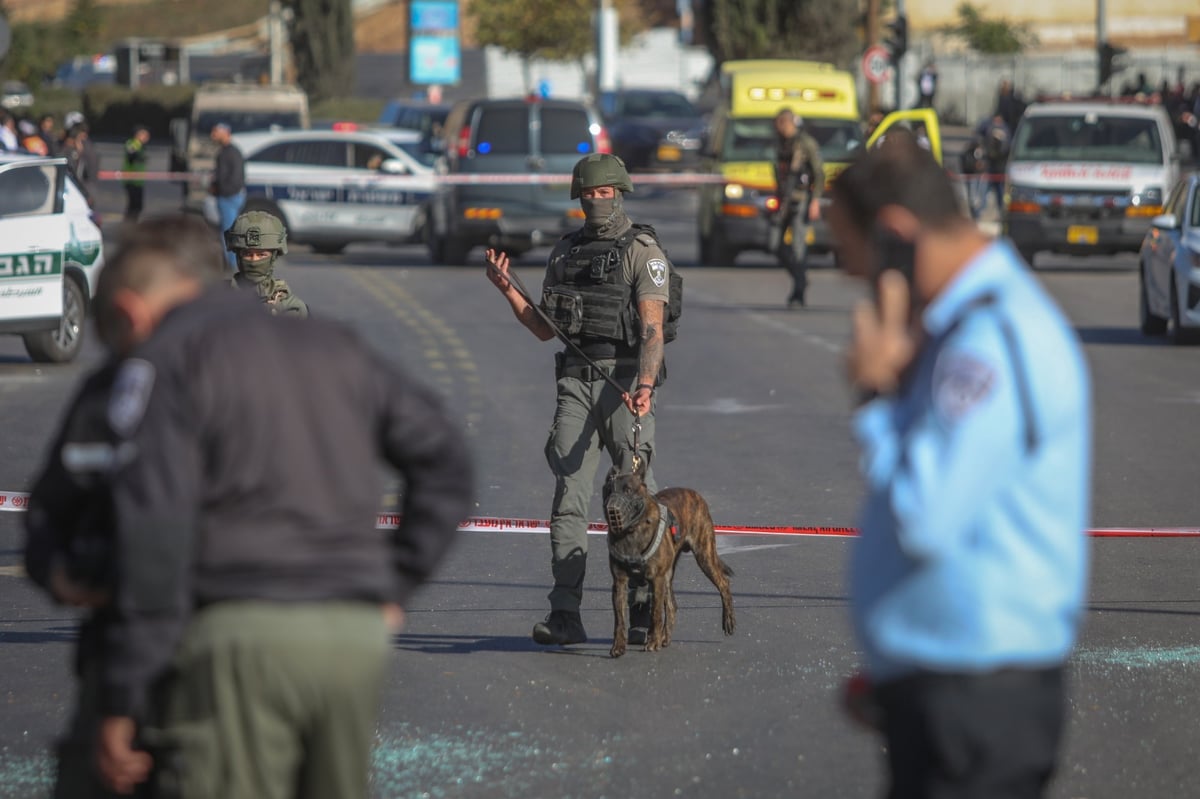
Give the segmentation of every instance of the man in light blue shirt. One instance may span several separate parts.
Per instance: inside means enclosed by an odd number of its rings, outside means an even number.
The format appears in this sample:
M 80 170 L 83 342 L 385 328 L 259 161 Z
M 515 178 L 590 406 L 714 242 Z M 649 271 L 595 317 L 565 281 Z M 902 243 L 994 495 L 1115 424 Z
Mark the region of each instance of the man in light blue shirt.
M 851 166 L 837 181 L 829 219 L 843 270 L 875 281 L 875 300 L 857 307 L 848 362 L 849 379 L 864 401 L 855 418 L 867 493 L 850 569 L 853 617 L 882 731 L 887 739 L 891 779 L 890 797 L 1041 797 L 1054 768 L 1064 715 L 1063 666 L 1077 637 L 1086 590 L 1091 431 L 1090 381 L 1078 338 L 1061 312 L 1008 244 L 991 240 L 963 215 L 946 173 L 910 139 L 899 138 Z

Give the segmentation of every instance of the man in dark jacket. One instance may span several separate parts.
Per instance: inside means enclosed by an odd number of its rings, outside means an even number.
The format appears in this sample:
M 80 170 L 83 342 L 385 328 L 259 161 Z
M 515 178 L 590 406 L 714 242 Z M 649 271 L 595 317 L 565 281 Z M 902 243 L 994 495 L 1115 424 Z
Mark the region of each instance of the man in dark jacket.
M 229 230 L 240 213 L 245 202 L 245 187 L 244 164 L 242 153 L 232 142 L 231 128 L 225 124 L 217 124 L 211 132 L 211 138 L 218 146 L 210 192 L 216 199 L 219 221 L 219 230 L 223 242 L 225 232 Z M 236 259 L 233 253 L 229 253 L 227 257 L 230 269 L 236 269 Z
M 172 218 L 139 224 L 103 272 L 97 295 L 97 322 L 104 342 L 127 356 L 118 371 L 107 415 L 121 454 L 108 480 L 113 529 L 111 619 L 105 626 L 100 686 L 99 767 L 111 790 L 129 792 L 157 766 L 160 784 L 172 784 L 183 796 L 367 796 L 368 760 L 391 637 L 402 617 L 401 606 L 444 556 L 469 503 L 472 481 L 465 441 L 434 393 L 370 351 L 349 330 L 335 323 L 264 315 L 256 298 L 229 289 L 206 256 L 203 266 L 194 263 L 193 248 L 180 250 L 173 227 L 192 223 Z M 403 526 L 388 536 L 374 529 L 380 486 L 379 455 L 403 475 Z

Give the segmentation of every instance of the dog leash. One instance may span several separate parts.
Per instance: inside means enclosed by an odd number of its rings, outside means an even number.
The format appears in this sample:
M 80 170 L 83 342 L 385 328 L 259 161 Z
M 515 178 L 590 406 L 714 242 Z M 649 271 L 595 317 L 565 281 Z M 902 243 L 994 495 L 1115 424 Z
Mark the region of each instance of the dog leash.
M 628 394 L 628 390 L 615 380 L 610 374 L 606 372 L 576 344 L 567 337 L 542 309 L 538 303 L 534 303 L 528 291 L 519 277 L 515 272 L 502 273 L 496 266 L 489 261 L 485 261 L 489 267 L 506 278 L 515 286 L 522 297 L 535 311 L 538 315 L 551 329 L 559 340 L 565 344 L 603 377 L 605 381 L 623 395 Z

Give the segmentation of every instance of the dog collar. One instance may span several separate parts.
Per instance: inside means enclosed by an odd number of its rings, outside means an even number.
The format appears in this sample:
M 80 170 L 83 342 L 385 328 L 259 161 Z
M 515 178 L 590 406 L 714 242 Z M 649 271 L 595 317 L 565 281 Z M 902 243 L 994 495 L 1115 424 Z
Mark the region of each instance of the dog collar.
M 666 530 L 670 528 L 673 538 L 677 536 L 677 529 L 673 516 L 668 508 L 662 503 L 655 499 L 660 511 L 660 518 L 655 535 L 649 547 L 638 556 L 625 556 L 613 550 L 610 544 L 609 553 L 611 557 L 629 566 L 639 568 L 644 567 L 647 561 L 654 555 L 661 544 Z

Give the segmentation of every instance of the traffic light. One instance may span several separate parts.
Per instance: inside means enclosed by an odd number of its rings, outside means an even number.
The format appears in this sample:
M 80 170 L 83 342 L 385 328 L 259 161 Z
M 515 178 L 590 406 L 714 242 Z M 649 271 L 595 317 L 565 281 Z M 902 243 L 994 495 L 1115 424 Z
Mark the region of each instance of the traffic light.
M 1122 57 L 1127 52 L 1125 48 L 1116 47 L 1103 40 L 1098 46 L 1099 64 L 1099 86 L 1105 86 L 1115 73 L 1122 71 L 1127 65 Z
M 907 51 L 908 40 L 907 35 L 907 18 L 903 16 L 898 16 L 886 25 L 889 32 L 883 43 L 891 53 L 893 63 L 897 63 Z

